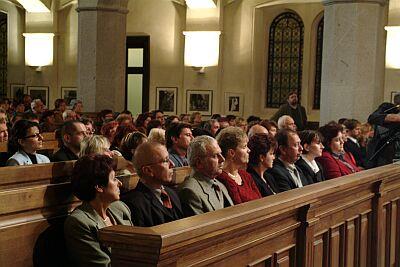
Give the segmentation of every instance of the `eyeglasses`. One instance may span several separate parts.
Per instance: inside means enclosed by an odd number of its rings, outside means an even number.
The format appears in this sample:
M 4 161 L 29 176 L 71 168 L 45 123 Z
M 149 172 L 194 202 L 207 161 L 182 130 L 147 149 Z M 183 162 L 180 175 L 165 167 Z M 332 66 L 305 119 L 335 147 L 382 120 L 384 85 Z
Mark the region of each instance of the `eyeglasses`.
M 39 133 L 38 133 L 24 137 L 24 139 L 33 138 L 42 138 L 42 135 Z
M 157 162 L 144 165 L 141 167 L 156 165 L 161 163 L 162 164 L 168 164 L 169 166 L 170 162 L 170 158 L 168 157 L 167 157 L 161 161 Z

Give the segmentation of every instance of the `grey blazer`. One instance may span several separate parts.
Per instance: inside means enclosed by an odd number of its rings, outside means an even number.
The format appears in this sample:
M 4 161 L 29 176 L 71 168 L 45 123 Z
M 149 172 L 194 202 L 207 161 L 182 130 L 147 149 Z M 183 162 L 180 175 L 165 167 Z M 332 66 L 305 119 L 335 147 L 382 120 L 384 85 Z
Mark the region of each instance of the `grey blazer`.
M 104 221 L 92 207 L 89 203 L 83 202 L 81 206 L 77 207 L 66 220 L 64 226 L 64 233 L 68 256 L 71 266 L 106 266 L 110 265 L 110 249 L 100 245 L 97 234 L 99 229 L 106 227 Z M 108 207 L 108 215 L 119 225 L 128 225 L 132 226 L 131 216 L 129 208 L 122 201 L 115 201 Z
M 29 165 L 31 165 L 33 164 L 31 160 L 27 154 L 24 151 L 20 150 L 7 160 L 6 165 L 7 166 Z M 36 159 L 38 164 L 45 163 L 50 163 L 50 162 L 49 158 L 43 155 L 36 153 Z
M 210 211 L 214 211 L 226 207 L 234 205 L 232 200 L 225 186 L 219 181 L 214 179 L 214 181 L 200 173 L 196 172 L 192 172 L 191 174 L 185 181 L 180 188 L 179 192 L 179 196 L 181 201 L 183 211 L 186 216 L 190 216 L 205 213 Z M 213 187 L 213 183 L 217 184 L 220 188 L 219 197 Z M 224 201 L 219 201 L 223 199 Z M 220 203 L 224 202 L 224 204 Z

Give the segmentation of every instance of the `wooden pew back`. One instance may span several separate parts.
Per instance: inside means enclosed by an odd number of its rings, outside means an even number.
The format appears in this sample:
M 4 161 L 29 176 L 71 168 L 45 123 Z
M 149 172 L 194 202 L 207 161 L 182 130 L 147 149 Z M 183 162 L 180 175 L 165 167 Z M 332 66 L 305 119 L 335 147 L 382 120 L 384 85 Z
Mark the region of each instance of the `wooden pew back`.
M 0 266 L 33 266 L 32 257 L 35 244 L 40 234 L 44 232 L 50 225 L 54 226 L 54 222 L 62 221 L 71 210 L 81 203 L 72 196 L 70 185 L 68 181 L 72 171 L 74 161 L 69 162 L 63 162 L 13 167 L 6 167 L 0 168 Z M 134 174 L 130 176 L 119 177 L 123 182 L 127 189 L 132 189 L 136 186 L 138 179 L 138 175 Z M 184 177 L 190 172 L 190 168 L 177 169 L 174 176 L 176 181 L 183 181 Z
M 54 132 L 48 132 L 46 133 L 42 133 L 43 139 L 43 146 L 41 150 L 39 151 L 45 150 L 49 151 L 52 153 L 53 153 L 59 149 L 59 145 Z M 0 145 L 0 152 L 8 152 L 8 142 L 1 142 Z
M 400 246 L 400 166 L 393 164 L 293 190 L 247 203 L 149 228 L 114 226 L 101 229 L 99 235 L 101 242 L 112 247 L 112 266 L 118 266 L 301 266 L 305 267 L 316 266 L 400 266 L 399 252 Z

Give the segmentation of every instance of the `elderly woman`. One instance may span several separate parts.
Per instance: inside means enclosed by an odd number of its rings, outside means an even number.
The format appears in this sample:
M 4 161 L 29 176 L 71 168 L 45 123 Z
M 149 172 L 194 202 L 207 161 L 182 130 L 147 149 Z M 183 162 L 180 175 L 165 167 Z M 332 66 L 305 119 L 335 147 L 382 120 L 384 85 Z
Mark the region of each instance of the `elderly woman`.
M 44 163 L 48 163 L 50 162 L 49 158 L 43 155 L 36 153 L 43 145 L 43 138 L 40 133 L 39 126 L 37 123 L 26 120 L 18 120 L 14 125 L 11 131 L 11 138 L 9 141 L 9 151 L 15 154 L 7 160 L 6 166 L 27 165 Z
M 301 141 L 302 148 L 303 146 L 302 154 L 299 160 L 295 163 L 297 167 L 299 167 L 308 180 L 314 183 L 320 182 L 325 180 L 325 176 L 321 165 L 315 161 L 315 158 L 321 157 L 323 152 L 324 146 L 321 141 L 317 132 L 312 130 L 305 130 L 299 133 Z
M 114 151 L 110 151 L 110 144 L 109 140 L 105 137 L 100 135 L 94 135 L 90 137 L 87 137 L 82 141 L 80 150 L 79 157 L 82 157 L 87 155 L 98 154 L 106 155 L 110 157 L 111 159 L 114 155 Z
M 330 179 L 335 178 L 357 172 L 359 171 L 353 156 L 349 153 L 345 153 L 343 146 L 344 144 L 342 130 L 343 128 L 338 124 L 329 123 L 319 129 L 325 149 L 322 153 L 322 156 L 316 159 L 322 166 L 326 179 Z
M 247 166 L 247 171 L 252 177 L 260 192 L 263 197 L 276 194 L 279 191 L 272 175 L 265 171 L 273 167 L 273 162 L 275 158 L 275 149 L 276 143 L 266 134 L 256 134 L 251 137 L 249 141 L 248 146 L 250 150 L 248 168 Z
M 132 225 L 131 216 L 129 209 L 125 204 L 120 201 L 120 189 L 121 183 L 115 176 L 112 159 L 104 155 L 93 155 L 80 158 L 75 164 L 73 171 L 71 183 L 73 194 L 84 203 L 75 209 L 65 222 L 64 231 L 68 257 L 72 266 L 110 266 L 110 249 L 99 244 L 98 235 L 98 230 L 105 227 L 113 225 Z
M 166 144 L 165 131 L 164 129 L 158 128 L 153 128 L 149 133 L 148 137 L 148 141 L 151 142 L 157 142 L 163 145 L 165 145 Z
M 225 185 L 235 205 L 262 197 L 257 187 L 250 174 L 244 170 L 249 160 L 249 148 L 247 147 L 248 139 L 245 133 L 239 128 L 230 126 L 222 130 L 221 131 L 216 138 L 225 159 L 223 166 L 223 172 L 216 178 Z

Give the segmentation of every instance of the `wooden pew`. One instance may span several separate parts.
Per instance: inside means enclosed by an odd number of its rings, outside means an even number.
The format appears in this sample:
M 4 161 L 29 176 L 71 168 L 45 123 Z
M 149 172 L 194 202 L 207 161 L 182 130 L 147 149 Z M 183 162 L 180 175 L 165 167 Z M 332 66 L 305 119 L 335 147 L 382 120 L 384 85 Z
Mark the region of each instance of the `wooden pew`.
M 71 195 L 71 189 L 68 180 L 72 172 L 73 161 L 35 165 L 0 168 L 0 266 L 33 266 L 32 257 L 35 244 L 40 234 L 50 226 L 54 226 L 54 222 L 62 221 L 73 208 L 81 203 Z M 138 175 L 134 174 L 131 176 L 119 177 L 128 190 L 136 186 L 138 179 Z M 186 167 L 181 169 L 176 169 L 176 173 L 174 176 L 176 181 L 183 181 L 184 177 L 189 173 L 190 169 Z M 124 167 L 123 160 L 119 158 L 118 167 Z
M 279 194 L 221 210 L 149 228 L 116 226 L 101 229 L 99 235 L 101 242 L 112 248 L 112 266 L 301 266 L 305 267 L 318 266 L 370 266 L 375 267 L 400 266 L 400 165 L 393 164 L 385 166 Z

